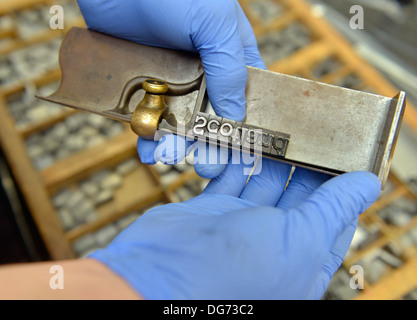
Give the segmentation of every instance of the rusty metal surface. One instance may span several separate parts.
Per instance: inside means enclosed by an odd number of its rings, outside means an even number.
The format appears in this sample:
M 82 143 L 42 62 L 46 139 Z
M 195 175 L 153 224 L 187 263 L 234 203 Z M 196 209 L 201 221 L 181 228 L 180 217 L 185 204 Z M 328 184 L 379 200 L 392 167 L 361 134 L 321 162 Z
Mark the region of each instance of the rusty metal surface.
M 177 84 L 190 83 L 200 78 L 204 71 L 200 59 L 196 54 L 146 46 L 107 36 L 103 34 L 80 28 L 72 28 L 67 34 L 61 46 L 60 53 L 60 64 L 62 72 L 62 79 L 59 89 L 52 95 L 44 99 L 80 109 L 99 112 L 115 108 L 118 104 L 125 86 L 131 80 L 139 77 L 164 79 L 168 83 Z
M 405 107 L 405 93 L 401 92 L 394 98 L 377 95 L 339 87 L 274 72 L 248 67 L 248 79 L 246 91 L 247 105 L 247 117 L 242 123 L 210 115 L 202 66 L 198 57 L 188 53 L 144 46 L 82 29 L 72 29 L 63 43 L 60 55 L 63 76 L 60 88 L 56 93 L 44 99 L 65 105 L 94 112 L 116 119 L 130 122 L 132 110 L 122 105 L 133 99 L 145 77 L 160 79 L 167 82 L 172 94 L 167 97 L 168 112 L 158 128 L 184 135 L 190 134 L 194 137 L 205 138 L 211 143 L 226 141 L 229 147 L 242 148 L 241 142 L 250 142 L 249 151 L 258 143 L 261 147 L 263 156 L 277 159 L 316 170 L 333 174 L 355 171 L 373 171 L 385 183 Z M 177 122 L 185 126 L 185 132 L 178 132 Z M 142 98 L 138 97 L 134 105 L 138 104 Z M 257 136 L 258 128 L 264 132 Z M 128 91 L 130 96 L 124 99 Z

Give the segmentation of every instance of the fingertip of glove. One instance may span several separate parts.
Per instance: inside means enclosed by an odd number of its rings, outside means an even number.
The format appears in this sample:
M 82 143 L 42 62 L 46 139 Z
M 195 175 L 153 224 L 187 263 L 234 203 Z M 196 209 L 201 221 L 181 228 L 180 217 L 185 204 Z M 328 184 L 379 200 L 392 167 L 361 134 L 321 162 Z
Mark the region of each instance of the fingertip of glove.
M 154 156 L 154 152 L 158 142 L 145 140 L 139 137 L 138 136 L 137 145 L 137 151 L 140 159 L 142 163 L 152 165 L 156 163 L 155 157 Z
M 226 164 L 203 164 L 195 163 L 194 166 L 195 172 L 201 177 L 207 179 L 212 179 L 218 176 L 225 170 Z
M 350 183 L 358 186 L 362 190 L 364 195 L 368 200 L 373 202 L 379 197 L 381 190 L 381 183 L 377 176 L 370 172 L 362 171 L 357 172 L 353 172 L 345 174 L 351 181 Z
M 340 192 L 345 193 L 360 194 L 365 203 L 366 207 L 368 207 L 377 200 L 380 194 L 381 190 L 381 183 L 376 175 L 370 172 L 362 171 L 357 171 L 343 174 L 335 178 L 329 180 L 326 184 L 329 184 L 329 186 L 337 186 Z
M 153 165 L 157 162 L 153 156 L 142 152 L 138 152 L 139 156 L 140 159 L 143 164 Z
M 261 58 L 261 57 L 257 55 L 253 57 L 247 57 L 246 55 L 246 62 L 248 66 L 254 67 L 260 69 L 267 70 L 267 67 L 264 62 Z
M 235 99 L 240 102 L 238 103 L 224 103 L 224 100 L 223 102 L 224 106 L 217 105 L 213 105 L 213 109 L 215 110 L 216 114 L 220 116 L 231 120 L 240 122 L 244 121 L 244 120 L 246 116 L 246 100 L 244 96 L 243 96 L 238 99 Z

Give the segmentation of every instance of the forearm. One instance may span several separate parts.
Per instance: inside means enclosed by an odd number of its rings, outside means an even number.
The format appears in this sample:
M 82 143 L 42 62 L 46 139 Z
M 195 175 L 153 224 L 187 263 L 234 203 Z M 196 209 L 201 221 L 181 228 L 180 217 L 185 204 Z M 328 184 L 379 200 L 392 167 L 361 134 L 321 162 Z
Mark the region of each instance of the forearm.
M 102 264 L 92 259 L 81 259 L 79 260 L 53 261 L 34 263 L 15 264 L 0 267 L 0 299 L 108 299 L 142 299 L 125 281 Z M 52 266 L 59 266 L 54 269 Z

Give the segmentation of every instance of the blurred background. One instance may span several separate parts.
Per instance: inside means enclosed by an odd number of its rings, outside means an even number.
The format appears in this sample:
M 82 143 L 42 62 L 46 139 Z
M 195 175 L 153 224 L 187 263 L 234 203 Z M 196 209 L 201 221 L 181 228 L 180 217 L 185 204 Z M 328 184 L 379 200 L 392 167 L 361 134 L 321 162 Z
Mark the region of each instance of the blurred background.
M 188 164 L 147 166 L 141 163 L 136 152 L 136 136 L 124 124 L 98 116 L 68 109 L 36 99 L 35 94 L 46 96 L 58 88 L 60 77 L 58 54 L 60 44 L 66 32 L 73 26 L 85 26 L 75 0 L 1 0 L 0 8 L 0 264 L 83 257 L 94 249 L 106 246 L 118 233 L 149 208 L 171 202 L 183 201 L 200 193 L 207 183 Z M 370 0 L 241 0 L 241 4 L 253 27 L 262 57 L 270 70 L 359 90 L 394 97 L 400 90 L 407 91 L 407 107 L 388 183 L 379 200 L 362 215 L 350 249 L 342 266 L 335 275 L 323 299 L 417 299 L 417 111 L 414 107 L 417 103 L 417 1 Z M 349 269 L 357 264 L 364 269 L 365 289 L 352 289 L 349 284 L 352 274 Z M 54 3 L 61 5 L 64 12 L 64 29 L 51 29 L 49 23 L 53 13 L 49 10 Z M 356 4 L 363 9 L 363 28 L 352 28 L 352 21 L 359 25 L 356 14 L 350 10 Z

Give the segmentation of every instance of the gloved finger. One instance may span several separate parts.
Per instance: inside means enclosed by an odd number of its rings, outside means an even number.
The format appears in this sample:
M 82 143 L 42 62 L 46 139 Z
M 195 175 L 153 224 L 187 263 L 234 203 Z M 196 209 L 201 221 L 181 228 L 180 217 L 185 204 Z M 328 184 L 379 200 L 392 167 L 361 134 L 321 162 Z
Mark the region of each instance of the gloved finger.
M 327 181 L 316 190 L 298 206 L 288 211 L 287 219 L 295 219 L 291 225 L 297 226 L 294 230 L 290 230 L 295 238 L 299 237 L 305 240 L 303 244 L 311 243 L 312 247 L 310 253 L 314 261 L 321 260 L 324 262 L 330 249 L 335 245 L 336 240 L 343 231 L 363 212 L 379 197 L 381 186 L 377 177 L 373 174 L 369 172 L 351 172 L 334 178 Z M 325 256 L 321 255 L 325 252 Z
M 191 38 L 196 48 L 200 54 L 205 71 L 207 83 L 207 90 L 210 101 L 216 114 L 223 117 L 238 121 L 242 121 L 245 117 L 245 108 L 246 104 L 245 91 L 247 76 L 247 71 L 242 41 L 240 36 L 238 19 L 234 1 L 228 1 L 218 0 L 214 6 L 212 1 L 202 1 L 198 12 L 195 12 L 194 20 L 199 22 L 199 28 L 194 28 L 191 34 Z
M 285 260 L 292 261 L 288 268 L 294 268 L 300 264 L 308 264 L 308 271 L 301 275 L 297 281 L 310 283 L 305 289 L 308 295 L 317 294 L 317 278 L 321 273 L 323 265 L 327 260 L 330 251 L 335 245 L 337 240 L 344 230 L 358 218 L 359 214 L 364 211 L 378 198 L 381 188 L 378 178 L 370 172 L 352 172 L 330 179 L 317 189 L 298 206 L 287 211 L 284 216 L 286 225 L 285 234 L 286 238 L 290 236 L 298 241 L 288 241 L 286 249 L 288 256 Z
M 252 168 L 254 164 L 247 164 L 243 162 L 240 151 L 236 150 L 231 150 L 231 159 L 227 165 L 222 173 L 211 180 L 202 193 L 223 194 L 239 197 L 243 190 L 247 181 Z
M 197 52 L 189 36 L 190 25 L 193 17 L 190 11 L 199 5 L 193 5 L 192 0 L 178 2 L 170 1 L 145 0 L 139 1 L 94 0 L 77 0 L 79 6 L 88 28 L 97 31 L 117 37 L 148 45 Z
M 164 164 L 175 164 L 181 162 L 186 156 L 189 149 L 194 142 L 193 141 L 189 141 L 184 137 L 173 134 L 166 134 L 161 137 L 154 151 L 154 159 Z
M 329 175 L 311 170 L 300 167 L 296 167 L 294 172 L 289 182 L 287 187 L 279 201 L 276 206 L 282 209 L 289 209 L 298 205 L 303 202 L 306 198 L 312 194 L 318 187 L 331 178 Z
M 222 173 L 226 167 L 228 163 L 229 159 L 229 150 L 223 146 L 219 147 L 216 145 L 210 144 L 204 141 L 199 140 L 192 146 L 195 148 L 194 157 L 194 168 L 197 174 L 202 177 L 208 179 L 214 178 Z
M 241 42 L 242 42 L 245 61 L 246 64 L 255 67 L 266 68 L 260 56 L 258 51 L 257 42 L 252 29 L 238 2 L 234 2 L 238 21 L 238 26 L 240 37 Z M 220 174 L 224 170 L 225 166 L 220 164 L 218 165 L 214 163 L 207 165 L 201 165 L 196 162 L 195 167 L 196 172 L 201 176 L 207 178 L 213 178 Z M 223 112 L 217 109 L 217 111 L 214 105 L 213 107 L 218 114 Z
M 239 28 L 240 35 L 243 46 L 245 61 L 246 65 L 253 67 L 260 68 L 266 70 L 266 66 L 261 57 L 259 51 L 256 38 L 251 25 L 239 4 L 236 1 L 235 5 L 238 18 Z
M 137 144 L 137 151 L 141 161 L 143 163 L 152 165 L 156 163 L 156 161 L 154 155 L 155 150 L 158 145 L 158 141 L 148 140 L 146 140 L 140 137 L 138 137 Z
M 358 219 L 357 219 L 351 224 L 350 224 L 338 238 L 334 246 L 329 253 L 327 259 L 323 264 L 320 272 L 313 286 L 313 289 L 310 294 L 310 299 L 319 299 L 322 297 L 335 273 L 340 267 L 343 261 L 350 246 L 353 237 L 356 230 Z
M 292 166 L 288 164 L 260 157 L 256 165 L 258 167 L 260 167 L 257 174 L 251 175 L 250 179 L 239 198 L 248 200 L 263 206 L 275 206 L 281 197 L 290 174 Z
M 239 23 L 238 14 L 236 9 L 237 1 L 229 1 L 219 0 L 194 2 L 190 0 L 179 3 L 166 1 L 123 1 L 123 5 L 116 1 L 88 0 L 90 1 L 79 0 L 79 5 L 89 28 L 118 37 L 145 44 L 163 47 L 199 52 L 205 71 L 208 95 L 216 114 L 233 120 L 242 121 L 245 116 L 245 91 L 247 75 L 244 50 L 239 30 Z

